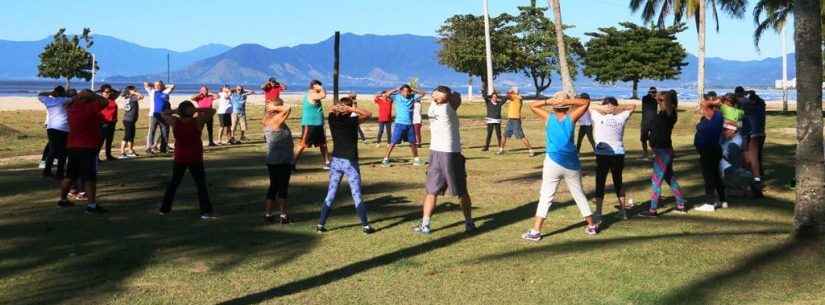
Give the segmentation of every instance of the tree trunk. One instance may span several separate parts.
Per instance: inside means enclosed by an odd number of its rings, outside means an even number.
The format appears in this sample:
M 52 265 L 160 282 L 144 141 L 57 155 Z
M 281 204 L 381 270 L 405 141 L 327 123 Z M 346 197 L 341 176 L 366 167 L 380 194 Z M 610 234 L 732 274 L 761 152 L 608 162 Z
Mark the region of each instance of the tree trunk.
M 575 95 L 575 90 L 569 68 L 568 66 L 566 45 L 564 41 L 563 20 L 562 22 L 561 11 L 559 0 L 549 0 L 549 3 L 553 10 L 556 36 L 556 42 L 558 50 L 560 72 L 562 83 L 562 87 L 564 91 L 571 95 Z
M 638 96 L 638 86 L 639 80 L 633 80 L 632 94 L 631 99 L 639 99 Z
M 700 0 L 698 3 L 699 8 L 698 15 L 699 13 L 698 36 L 698 62 L 697 85 L 697 101 L 704 96 L 705 78 L 705 59 L 706 51 L 705 53 L 706 17 L 706 3 L 704 0 Z
M 796 166 L 796 201 L 794 217 L 794 224 L 796 231 L 799 235 L 816 235 L 825 233 L 825 151 L 823 151 L 822 83 L 823 79 L 822 72 L 823 67 L 820 47 L 822 42 L 820 13 L 821 5 L 820 0 L 796 0 L 794 9 L 795 21 L 795 37 L 797 80 L 797 133 Z

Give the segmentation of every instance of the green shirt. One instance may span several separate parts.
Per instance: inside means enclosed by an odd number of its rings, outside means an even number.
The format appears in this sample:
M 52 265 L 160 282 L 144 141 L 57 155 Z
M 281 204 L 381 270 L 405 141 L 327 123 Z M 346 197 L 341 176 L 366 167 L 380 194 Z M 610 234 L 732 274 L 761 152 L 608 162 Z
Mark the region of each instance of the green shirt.
M 317 103 L 309 100 L 308 96 L 304 96 L 302 104 L 303 106 L 302 111 L 301 126 L 323 126 L 323 107 L 321 103 Z
M 740 109 L 726 105 L 722 104 L 720 110 L 722 114 L 724 119 L 728 121 L 733 121 L 740 122 L 744 116 L 744 111 Z

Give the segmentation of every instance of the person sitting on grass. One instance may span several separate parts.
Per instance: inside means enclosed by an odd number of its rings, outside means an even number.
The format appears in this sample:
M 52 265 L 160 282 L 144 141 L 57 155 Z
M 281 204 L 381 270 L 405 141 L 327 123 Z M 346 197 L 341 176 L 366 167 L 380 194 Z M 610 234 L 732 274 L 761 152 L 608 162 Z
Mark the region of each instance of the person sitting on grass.
M 485 144 L 481 151 L 489 151 L 489 148 L 493 132 L 495 132 L 496 136 L 498 149 L 496 153 L 500 155 L 503 151 L 501 132 L 501 114 L 503 103 L 507 101 L 498 95 L 497 91 L 493 90 L 492 94 L 486 95 L 485 93 L 484 97 L 486 109 L 486 116 L 485 120 L 486 126 L 486 133 Z
M 428 114 L 430 125 L 431 136 L 429 166 L 427 170 L 426 193 L 422 209 L 422 222 L 415 227 L 414 231 L 420 234 L 431 234 L 430 219 L 436 206 L 438 195 L 444 195 L 448 190 L 451 195 L 459 197 L 465 224 L 465 233 L 475 233 L 477 229 L 471 215 L 472 203 L 467 186 L 466 158 L 461 154 L 460 124 L 457 111 L 461 104 L 461 96 L 447 87 L 441 85 L 432 92 L 433 102 L 429 105 Z
M 127 86 L 123 91 L 121 97 L 123 100 L 124 115 L 122 121 L 124 128 L 124 135 L 120 149 L 120 159 L 125 159 L 138 157 L 138 156 L 134 148 L 134 143 L 136 131 L 136 124 L 139 118 L 139 103 L 144 97 L 139 94 L 135 86 Z
M 370 118 L 371 112 L 355 107 L 355 96 L 351 95 L 343 98 L 335 104 L 328 115 L 328 121 L 334 146 L 330 168 L 328 192 L 321 209 L 320 219 L 315 231 L 321 233 L 326 232 L 325 224 L 330 214 L 342 176 L 347 176 L 357 215 L 362 226 L 362 231 L 366 234 L 372 234 L 375 230 L 368 224 L 367 208 L 362 199 L 361 186 L 361 178 L 358 153 L 358 125 Z
M 666 181 L 670 186 L 672 192 L 676 198 L 677 205 L 675 211 L 683 213 L 687 213 L 686 202 L 680 186 L 674 173 L 673 168 L 674 155 L 672 143 L 672 131 L 678 119 L 678 115 L 677 108 L 678 104 L 677 95 L 671 91 L 659 92 L 656 97 L 659 111 L 653 121 L 653 132 L 651 136 L 650 145 L 654 154 L 653 165 L 652 163 L 653 170 L 651 175 L 652 189 L 650 203 L 648 210 L 641 212 L 638 216 L 647 217 L 658 217 L 657 211 L 661 197 L 662 185 Z
M 309 85 L 309 89 L 302 99 L 302 114 L 301 118 L 302 134 L 300 143 L 294 155 L 293 166 L 296 166 L 306 148 L 315 147 L 319 147 L 322 156 L 323 168 L 329 170 L 329 158 L 324 127 L 323 108 L 322 100 L 327 96 L 326 92 L 321 82 L 317 80 L 312 80 Z
M 203 160 L 203 144 L 201 138 L 201 128 L 203 121 L 215 114 L 213 109 L 197 109 L 191 101 L 183 101 L 176 110 L 167 109 L 162 115 L 163 120 L 172 128 L 176 141 L 174 153 L 174 161 L 172 177 L 166 189 L 162 204 L 159 211 L 161 216 L 170 213 L 176 192 L 187 170 L 190 172 L 196 185 L 202 221 L 214 219 L 212 205 L 209 199 Z
M 539 242 L 542 238 L 541 229 L 547 217 L 560 181 L 564 180 L 579 210 L 587 225 L 585 233 L 589 235 L 596 235 L 599 229 L 593 218 L 589 203 L 582 189 L 581 180 L 581 167 L 577 150 L 573 140 L 576 122 L 587 113 L 590 105 L 590 99 L 571 99 L 566 92 L 557 92 L 552 99 L 530 103 L 531 110 L 542 119 L 546 121 L 545 127 L 547 152 L 544 161 L 542 176 L 542 182 L 539 201 L 532 228 L 522 235 L 522 239 Z M 552 114 L 543 108 L 551 106 L 553 110 Z M 570 110 L 571 106 L 576 109 Z
M 100 111 L 109 104 L 108 99 L 86 89 L 74 97 L 67 107 L 68 121 L 70 131 L 67 140 L 68 167 L 66 176 L 62 183 L 60 196 L 59 207 L 69 207 L 74 205 L 66 199 L 71 188 L 77 182 L 81 180 L 86 192 L 87 206 L 85 210 L 86 214 L 102 214 L 108 211 L 96 203 L 98 150 L 102 137 L 100 128 L 101 120 Z
M 507 124 L 503 139 L 502 140 L 501 147 L 502 151 L 505 149 L 508 139 L 513 138 L 522 140 L 524 146 L 528 149 L 530 157 L 535 156 L 534 152 L 527 137 L 524 133 L 522 125 L 522 120 L 523 98 L 519 94 L 518 87 L 512 87 L 508 92 L 507 96 L 509 104 L 507 114 Z
M 266 113 L 263 121 L 265 138 L 267 147 L 267 152 L 266 163 L 269 176 L 269 187 L 266 195 L 265 206 L 265 214 L 264 218 L 266 223 L 275 223 L 275 218 L 272 213 L 273 208 L 276 203 L 279 207 L 280 211 L 280 215 L 279 219 L 281 224 L 287 224 L 291 222 L 288 217 L 287 204 L 288 189 L 292 172 L 292 163 L 294 155 L 294 148 L 292 134 L 286 122 L 291 112 L 291 105 L 285 105 L 281 99 L 276 99 L 266 103 Z
M 390 157 L 395 147 L 405 141 L 409 143 L 413 157 L 412 165 L 419 166 L 423 165 L 419 158 L 412 118 L 414 103 L 419 102 L 424 95 L 423 92 L 414 91 L 410 86 L 405 84 L 399 88 L 388 92 L 396 111 L 395 121 L 393 125 L 392 139 L 382 162 L 383 167 L 390 167 Z
M 376 147 L 380 147 L 382 138 L 386 129 L 386 135 L 388 146 L 391 142 L 392 128 L 392 111 L 393 105 L 389 95 L 390 90 L 385 90 L 376 95 L 374 102 L 378 109 L 378 131 L 376 139 Z
M 595 196 L 596 210 L 595 214 L 597 220 L 601 221 L 607 174 L 612 172 L 612 179 L 616 195 L 619 202 L 619 217 L 627 220 L 625 193 L 622 178 L 625 161 L 625 148 L 623 143 L 624 129 L 629 118 L 636 109 L 636 105 L 620 105 L 614 97 L 606 97 L 600 105 L 592 105 L 590 112 L 592 118 L 596 145 L 595 153 L 597 166 L 596 173 L 596 187 Z

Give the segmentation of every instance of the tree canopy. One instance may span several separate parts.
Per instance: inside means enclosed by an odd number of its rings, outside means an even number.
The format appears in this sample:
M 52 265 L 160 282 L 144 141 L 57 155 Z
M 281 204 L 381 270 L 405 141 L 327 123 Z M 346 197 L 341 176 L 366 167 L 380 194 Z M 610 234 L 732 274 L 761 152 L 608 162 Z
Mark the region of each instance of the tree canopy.
M 40 56 L 40 63 L 38 66 L 38 76 L 42 77 L 58 79 L 66 79 L 66 85 L 69 86 L 72 79 L 79 78 L 87 81 L 92 78 L 93 58 L 91 54 L 87 51 L 93 44 L 90 29 L 84 28 L 82 36 L 74 35 L 70 37 L 65 33 L 65 29 L 61 28 L 53 37 L 53 40 L 44 49 Z M 96 70 L 100 68 L 95 62 L 94 69 Z M 82 46 L 81 41 L 85 43 Z
M 638 98 L 638 81 L 646 79 L 659 80 L 676 79 L 680 76 L 681 69 L 688 64 L 683 62 L 686 56 L 686 51 L 677 40 L 676 35 L 686 29 L 685 24 L 679 24 L 665 28 L 650 27 L 649 28 L 626 22 L 620 24 L 621 29 L 614 27 L 600 28 L 598 32 L 585 34 L 593 38 L 586 45 L 587 51 L 584 57 L 584 74 L 601 83 L 633 82 L 633 93 L 632 98 Z

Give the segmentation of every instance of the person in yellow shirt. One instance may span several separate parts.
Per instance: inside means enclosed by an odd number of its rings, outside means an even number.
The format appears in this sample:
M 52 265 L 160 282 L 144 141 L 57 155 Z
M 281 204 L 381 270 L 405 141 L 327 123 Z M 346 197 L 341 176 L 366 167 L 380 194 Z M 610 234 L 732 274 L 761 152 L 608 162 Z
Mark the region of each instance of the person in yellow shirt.
M 518 87 L 511 87 L 507 94 L 507 101 L 509 104 L 507 108 L 507 118 L 508 120 L 502 146 L 502 150 L 505 147 L 508 139 L 514 137 L 521 140 L 528 150 L 531 157 L 535 156 L 534 152 L 530 144 L 528 139 L 525 135 L 522 126 L 522 117 L 523 99 L 519 94 Z

